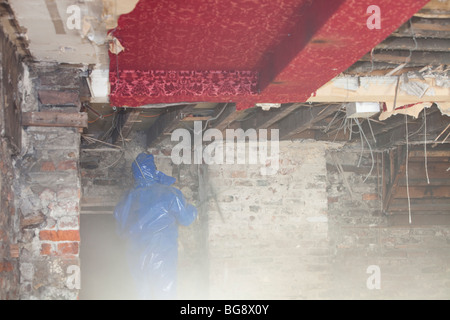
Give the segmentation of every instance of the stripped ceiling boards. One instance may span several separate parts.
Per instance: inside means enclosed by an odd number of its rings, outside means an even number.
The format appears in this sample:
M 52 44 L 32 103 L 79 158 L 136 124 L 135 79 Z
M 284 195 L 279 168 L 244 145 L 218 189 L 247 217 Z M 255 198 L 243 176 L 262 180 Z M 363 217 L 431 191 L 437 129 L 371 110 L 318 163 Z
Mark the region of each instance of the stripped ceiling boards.
M 76 1 L 72 0 L 10 0 L 9 4 L 18 23 L 23 30 L 23 36 L 35 61 L 88 65 L 96 65 L 100 68 L 108 68 L 109 64 L 108 51 L 107 32 L 117 26 L 117 20 L 120 15 L 131 12 L 139 0 L 105 0 L 101 1 L 85 0 Z

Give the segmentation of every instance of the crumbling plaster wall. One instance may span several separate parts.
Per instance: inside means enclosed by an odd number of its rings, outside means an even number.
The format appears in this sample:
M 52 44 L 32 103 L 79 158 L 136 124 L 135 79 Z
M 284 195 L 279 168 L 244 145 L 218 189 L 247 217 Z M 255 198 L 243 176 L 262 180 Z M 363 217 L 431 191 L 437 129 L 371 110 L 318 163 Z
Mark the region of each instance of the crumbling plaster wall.
M 15 185 L 17 214 L 20 218 L 20 239 L 19 243 L 20 257 L 20 299 L 77 299 L 80 280 L 79 241 L 79 204 L 81 193 L 81 186 L 79 172 L 80 134 L 77 128 L 28 126 L 22 129 L 22 150 L 15 163 Z M 42 105 L 38 98 L 41 90 L 53 90 L 63 94 L 66 89 L 78 91 L 81 86 L 81 72 L 76 69 L 63 68 L 55 65 L 32 65 L 29 69 L 29 77 L 27 85 L 30 90 L 26 95 L 22 105 L 22 112 L 36 112 L 50 110 L 62 111 L 77 109 L 76 105 Z

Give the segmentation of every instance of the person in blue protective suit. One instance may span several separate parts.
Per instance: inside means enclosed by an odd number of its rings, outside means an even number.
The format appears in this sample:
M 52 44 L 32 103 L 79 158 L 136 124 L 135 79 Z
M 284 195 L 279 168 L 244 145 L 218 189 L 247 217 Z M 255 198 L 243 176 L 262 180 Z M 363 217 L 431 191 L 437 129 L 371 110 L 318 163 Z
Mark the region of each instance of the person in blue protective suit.
M 188 204 L 181 191 L 171 185 L 177 180 L 166 175 L 156 169 L 153 155 L 140 153 L 132 164 L 132 171 L 135 183 L 134 187 L 128 191 L 117 205 L 114 212 L 119 234 L 128 240 L 129 249 L 128 254 L 131 271 L 136 281 L 139 292 L 139 297 L 143 299 L 176 299 L 177 262 L 178 258 L 178 224 L 186 226 L 191 224 L 197 216 L 197 210 L 193 205 Z

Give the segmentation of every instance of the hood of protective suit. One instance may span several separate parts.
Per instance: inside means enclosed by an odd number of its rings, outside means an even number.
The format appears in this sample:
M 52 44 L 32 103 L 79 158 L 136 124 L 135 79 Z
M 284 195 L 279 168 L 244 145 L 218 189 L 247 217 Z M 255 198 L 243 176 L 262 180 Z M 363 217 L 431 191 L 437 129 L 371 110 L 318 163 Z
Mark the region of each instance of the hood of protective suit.
M 175 183 L 176 179 L 161 172 L 157 170 L 154 161 L 154 156 L 149 154 L 141 153 L 136 158 L 132 165 L 132 170 L 135 182 L 136 187 L 142 187 L 151 185 L 155 183 L 158 183 L 166 185 L 171 185 Z

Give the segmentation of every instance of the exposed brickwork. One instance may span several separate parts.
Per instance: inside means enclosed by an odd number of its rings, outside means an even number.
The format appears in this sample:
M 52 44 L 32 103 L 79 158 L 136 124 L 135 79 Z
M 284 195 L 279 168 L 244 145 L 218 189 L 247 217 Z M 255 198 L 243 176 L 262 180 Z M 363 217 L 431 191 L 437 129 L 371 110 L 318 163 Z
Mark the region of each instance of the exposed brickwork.
M 18 184 L 20 188 L 17 202 L 21 218 L 20 224 L 22 233 L 20 247 L 20 299 L 77 299 L 79 292 L 79 288 L 69 285 L 68 281 L 72 275 L 69 268 L 79 267 L 79 244 L 80 240 L 79 221 L 81 190 L 79 167 L 80 134 L 77 129 L 69 128 L 37 127 L 25 127 L 24 134 L 26 143 L 23 156 L 17 159 Z M 24 107 L 29 111 L 39 111 L 46 107 L 42 102 L 51 102 L 57 104 L 51 108 L 77 108 L 73 105 L 66 106 L 68 95 L 62 95 L 58 104 L 58 95 L 41 92 L 41 100 L 37 99 L 39 89 L 61 90 L 70 89 L 70 99 L 74 100 L 74 92 L 78 92 L 79 74 L 71 70 L 58 70 L 58 68 L 38 66 L 32 70 L 34 77 L 32 97 Z
M 79 230 L 57 230 L 59 231 L 51 230 L 44 230 L 40 231 L 39 236 L 40 240 L 45 241 L 52 241 L 56 242 L 63 241 L 80 241 L 80 239 Z
M 330 238 L 334 246 L 333 271 L 331 291 L 332 297 L 348 299 L 450 299 L 450 226 L 411 227 L 407 225 L 396 227 L 389 226 L 386 216 L 381 213 L 381 198 L 377 189 L 377 174 L 376 165 L 371 176 L 363 183 L 371 167 L 371 158 L 369 154 L 364 155 L 359 167 L 360 150 L 346 149 L 334 156 L 344 169 L 344 173 L 352 192 L 349 192 L 342 176 L 337 169 L 331 153 L 327 155 L 328 174 L 327 179 L 329 216 Z M 365 283 L 372 274 L 366 270 L 371 264 L 380 267 L 380 289 L 369 289 Z
M 310 299 L 326 297 L 326 286 L 330 276 L 330 266 L 329 262 L 331 254 L 328 238 L 328 227 L 325 150 L 329 147 L 324 143 L 300 142 L 281 142 L 278 174 L 265 176 L 260 173 L 260 165 L 209 165 L 210 185 L 206 187 L 216 194 L 208 200 L 210 273 L 211 298 L 290 299 Z

